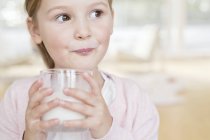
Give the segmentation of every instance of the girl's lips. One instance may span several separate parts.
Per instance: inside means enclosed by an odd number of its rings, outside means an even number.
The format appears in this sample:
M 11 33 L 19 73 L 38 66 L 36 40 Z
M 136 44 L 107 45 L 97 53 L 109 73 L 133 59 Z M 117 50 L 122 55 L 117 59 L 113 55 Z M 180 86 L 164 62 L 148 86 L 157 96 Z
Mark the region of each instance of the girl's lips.
M 85 56 L 91 53 L 95 48 L 85 48 L 76 50 L 72 51 L 80 55 Z

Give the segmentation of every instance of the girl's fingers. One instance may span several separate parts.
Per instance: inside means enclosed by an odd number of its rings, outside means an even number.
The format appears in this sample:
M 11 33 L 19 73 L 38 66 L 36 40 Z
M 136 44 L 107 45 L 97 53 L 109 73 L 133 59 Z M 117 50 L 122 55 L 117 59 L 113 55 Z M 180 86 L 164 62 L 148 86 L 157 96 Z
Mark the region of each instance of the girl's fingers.
M 37 92 L 42 85 L 43 84 L 41 80 L 38 80 L 34 82 L 29 90 L 29 98 L 36 92 Z
M 29 100 L 29 103 L 28 108 L 31 109 L 32 109 L 41 103 L 44 98 L 48 96 L 52 95 L 53 91 L 50 89 L 44 88 L 42 89 L 41 89 L 35 93 L 33 95 Z
M 39 119 L 41 117 L 47 112 L 54 108 L 59 106 L 59 99 L 54 99 L 56 100 L 53 100 L 47 103 L 44 103 L 40 105 L 34 109 L 33 110 L 31 113 L 31 117 L 35 119 Z
M 89 106 L 82 103 L 74 102 L 62 101 L 61 105 L 62 107 L 72 111 L 77 112 L 86 116 L 92 116 L 94 113 L 93 108 Z
M 95 106 L 97 101 L 94 96 L 96 95 L 92 95 L 90 94 L 77 89 L 65 89 L 64 92 L 65 95 L 70 96 L 82 102 L 92 106 Z
M 36 125 L 34 127 L 37 129 L 35 130 L 40 130 L 44 131 L 55 126 L 59 125 L 60 123 L 61 122 L 57 119 L 51 119 L 53 120 L 44 121 L 40 121 L 33 125 Z
M 94 79 L 91 75 L 90 77 L 90 74 L 86 73 L 83 74 L 84 79 L 88 82 L 91 87 L 92 91 L 94 95 L 99 96 L 97 95 L 101 96 L 101 94 L 100 89 L 98 84 Z
M 71 128 L 91 128 L 91 121 L 90 121 L 87 119 L 83 120 L 79 120 L 65 121 L 63 123 L 64 127 Z

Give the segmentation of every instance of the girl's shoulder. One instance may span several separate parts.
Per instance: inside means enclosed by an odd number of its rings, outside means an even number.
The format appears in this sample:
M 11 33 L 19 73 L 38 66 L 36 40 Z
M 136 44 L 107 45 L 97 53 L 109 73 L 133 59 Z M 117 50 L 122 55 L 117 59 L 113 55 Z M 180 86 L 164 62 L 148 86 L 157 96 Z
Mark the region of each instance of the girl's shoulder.
M 14 80 L 9 88 L 9 90 L 15 90 L 13 89 L 18 90 L 22 90 L 20 91 L 25 90 L 26 90 L 30 88 L 30 87 L 35 81 L 39 79 L 39 77 L 37 76 L 33 76 L 35 77 L 28 77 L 15 80 Z
M 38 76 L 33 76 L 35 77 L 30 77 L 18 79 L 13 81 L 11 85 L 10 85 L 6 91 L 4 96 L 8 96 L 6 98 L 16 99 L 21 98 L 19 99 L 27 98 L 28 96 L 28 92 L 32 84 L 37 80 L 38 80 Z
M 113 81 L 115 83 L 116 91 L 117 96 L 123 96 L 127 98 L 139 99 L 148 98 L 148 94 L 144 87 L 145 86 L 141 84 L 143 83 L 138 83 L 134 80 L 124 77 L 114 75 L 110 74 L 107 74 Z
M 110 78 L 111 79 L 112 79 L 115 84 L 117 89 L 130 90 L 139 92 L 139 90 L 141 90 L 142 85 L 139 84 L 135 81 L 126 77 L 118 76 L 111 74 L 107 74 Z
M 117 110 L 123 114 L 125 112 L 126 112 L 135 118 L 137 112 L 137 115 L 138 113 L 140 118 L 144 117 L 146 116 L 142 116 L 142 114 L 148 114 L 146 115 L 147 117 L 152 116 L 156 116 L 154 117 L 158 119 L 158 114 L 155 105 L 151 99 L 149 93 L 148 95 L 148 91 L 144 88 L 144 83 L 138 83 L 138 82 L 131 79 L 117 76 L 113 75 L 109 75 L 112 79 L 114 82 L 116 86 L 116 97 L 111 107 L 113 108 L 113 114 L 115 114 L 116 110 Z

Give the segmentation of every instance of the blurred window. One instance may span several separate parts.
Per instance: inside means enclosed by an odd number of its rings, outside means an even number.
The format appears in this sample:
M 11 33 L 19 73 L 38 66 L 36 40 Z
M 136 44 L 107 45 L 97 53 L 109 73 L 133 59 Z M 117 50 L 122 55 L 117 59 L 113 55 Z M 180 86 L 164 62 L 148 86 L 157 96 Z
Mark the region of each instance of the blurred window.
M 129 26 L 138 26 L 148 24 L 156 23 L 160 23 L 161 22 L 160 19 L 161 5 L 163 0 L 114 0 L 114 6 L 115 10 L 118 15 L 116 17 L 118 25 Z
M 210 22 L 210 0 L 187 0 L 187 5 L 188 13 L 187 11 L 188 19 L 188 23 L 191 24 L 209 24 Z
M 0 26 L 9 27 L 15 27 L 22 26 L 25 22 L 25 14 L 24 10 L 23 5 L 24 0 L 0 0 Z
M 206 50 L 207 48 L 209 51 L 210 47 L 210 39 L 209 41 L 210 33 L 210 0 L 187 0 L 187 27 L 185 31 L 185 37 L 186 47 L 188 48 L 197 50 L 198 49 L 202 49 Z

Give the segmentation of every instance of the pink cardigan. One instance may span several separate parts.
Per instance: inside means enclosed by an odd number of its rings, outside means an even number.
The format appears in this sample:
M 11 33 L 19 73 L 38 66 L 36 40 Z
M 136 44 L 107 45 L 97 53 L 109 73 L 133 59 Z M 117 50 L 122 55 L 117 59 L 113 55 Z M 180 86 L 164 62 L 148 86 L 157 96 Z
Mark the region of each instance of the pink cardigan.
M 139 86 L 132 81 L 110 75 L 116 85 L 116 97 L 112 103 L 108 107 L 113 117 L 113 123 L 111 128 L 104 138 L 99 139 L 101 140 L 158 140 L 159 117 L 158 113 L 155 107 L 149 98 L 147 94 L 140 90 Z M 0 139 L 5 140 L 21 140 L 25 127 L 25 112 L 27 107 L 28 97 L 28 91 L 31 85 L 38 77 L 32 78 L 19 80 L 13 83 L 6 93 L 4 99 L 0 103 Z M 88 140 L 95 140 L 89 136 L 84 139 Z

